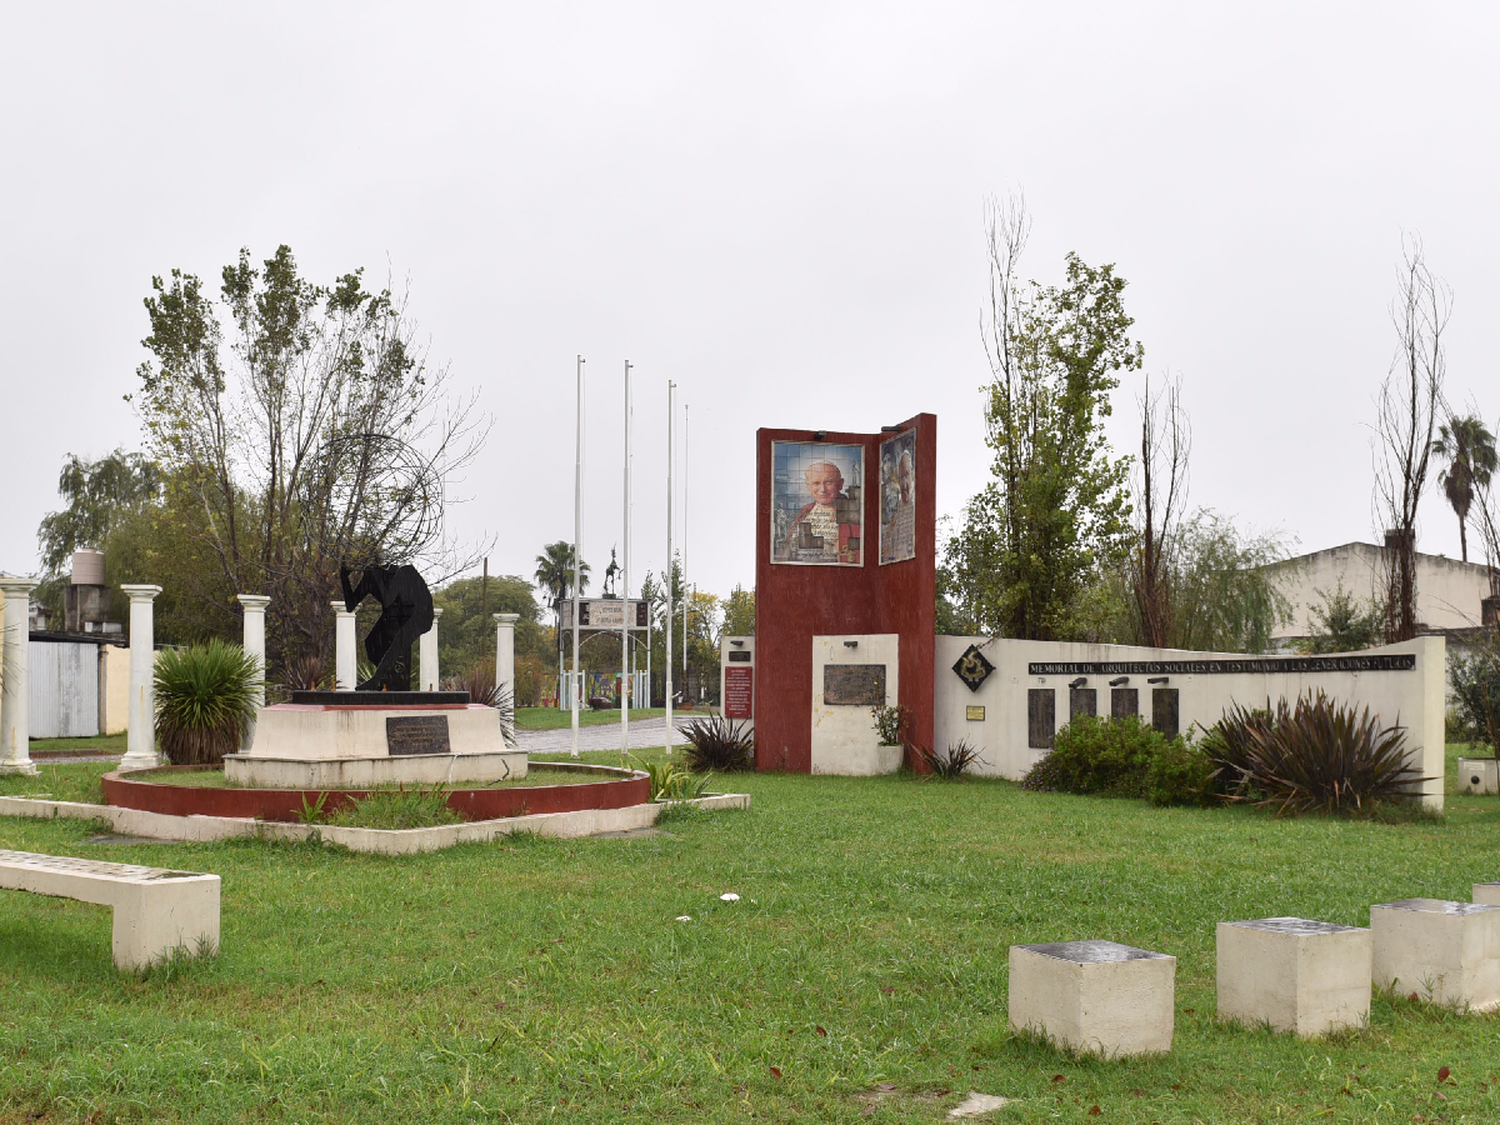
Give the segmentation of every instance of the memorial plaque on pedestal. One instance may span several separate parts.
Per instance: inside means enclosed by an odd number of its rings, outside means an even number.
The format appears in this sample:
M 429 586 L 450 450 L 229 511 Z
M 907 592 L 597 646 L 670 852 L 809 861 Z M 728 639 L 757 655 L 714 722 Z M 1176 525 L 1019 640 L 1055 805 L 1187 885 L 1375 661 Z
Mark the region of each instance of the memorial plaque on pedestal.
M 886 666 L 881 664 L 838 665 L 830 664 L 824 666 L 823 700 L 826 706 L 884 706 L 886 701 Z
M 389 756 L 400 756 L 451 753 L 447 715 L 421 715 L 417 716 L 387 716 L 386 721 L 387 748 Z
M 730 667 L 724 670 L 724 716 L 732 720 L 749 720 L 753 715 L 753 668 Z M 738 654 L 730 653 L 731 659 Z

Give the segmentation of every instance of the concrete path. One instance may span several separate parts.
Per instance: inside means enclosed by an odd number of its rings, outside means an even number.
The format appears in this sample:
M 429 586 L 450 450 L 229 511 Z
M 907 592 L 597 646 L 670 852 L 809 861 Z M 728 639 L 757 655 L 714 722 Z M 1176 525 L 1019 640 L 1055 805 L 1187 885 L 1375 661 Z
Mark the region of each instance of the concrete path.
M 571 726 L 559 730 L 537 731 L 517 731 L 518 747 L 531 753 L 566 754 L 570 752 L 572 743 Z M 631 750 L 659 748 L 665 745 L 666 723 L 665 717 L 632 721 L 629 725 L 630 746 Z M 579 727 L 578 746 L 580 750 L 620 750 L 621 732 L 619 723 Z M 681 726 L 700 718 L 702 714 L 693 714 L 680 720 L 674 714 L 674 746 L 687 741 L 681 732 Z

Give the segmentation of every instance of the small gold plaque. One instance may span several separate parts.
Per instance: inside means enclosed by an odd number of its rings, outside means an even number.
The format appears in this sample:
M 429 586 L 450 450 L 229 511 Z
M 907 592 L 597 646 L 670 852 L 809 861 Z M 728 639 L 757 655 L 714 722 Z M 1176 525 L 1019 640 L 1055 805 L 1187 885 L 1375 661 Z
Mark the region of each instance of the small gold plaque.
M 966 706 L 966 721 L 985 721 L 985 706 Z

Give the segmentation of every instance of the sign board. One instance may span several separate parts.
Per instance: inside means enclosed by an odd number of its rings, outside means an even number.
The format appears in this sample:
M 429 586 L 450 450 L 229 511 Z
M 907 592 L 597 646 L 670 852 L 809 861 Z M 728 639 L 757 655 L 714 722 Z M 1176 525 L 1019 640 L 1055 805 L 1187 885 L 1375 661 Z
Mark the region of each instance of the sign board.
M 886 666 L 882 664 L 841 665 L 829 664 L 824 666 L 823 701 L 825 706 L 884 706 L 886 702 Z
M 561 626 L 565 631 L 573 628 L 573 606 L 576 601 L 579 606 L 579 625 L 580 629 L 603 630 L 619 630 L 624 628 L 627 615 L 630 620 L 629 629 L 647 629 L 647 603 L 640 599 L 585 598 L 581 599 L 567 599 L 562 602 Z
M 974 706 L 970 705 L 965 707 L 966 713 L 966 721 L 976 721 L 981 722 L 985 721 L 986 708 L 982 705 L 978 706 Z
M 753 718 L 753 667 L 727 667 L 724 672 L 724 716 L 732 720 L 747 720 Z
M 387 747 L 389 756 L 399 756 L 437 754 L 451 754 L 447 716 L 386 716 Z

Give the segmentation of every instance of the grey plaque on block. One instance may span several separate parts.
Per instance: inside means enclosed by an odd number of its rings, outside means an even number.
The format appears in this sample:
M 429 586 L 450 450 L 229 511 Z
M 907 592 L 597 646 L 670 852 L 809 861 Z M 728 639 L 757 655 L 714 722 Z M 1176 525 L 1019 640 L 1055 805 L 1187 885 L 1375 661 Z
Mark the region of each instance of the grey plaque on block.
M 447 715 L 420 715 L 416 716 L 386 716 L 387 747 L 389 756 L 403 756 L 451 753 Z
M 1106 940 L 1086 940 L 1080 941 L 1025 945 L 1020 948 L 1048 957 L 1084 964 L 1111 963 L 1162 958 L 1170 956 L 1162 953 L 1141 949 Z
M 1132 688 L 1116 688 L 1111 690 L 1111 717 L 1118 719 L 1139 715 L 1138 689 Z
M 841 665 L 830 664 L 824 666 L 823 699 L 826 706 L 884 706 L 886 702 L 886 666 L 882 664 Z
M 1179 734 L 1179 694 L 1176 688 L 1154 688 L 1152 692 L 1152 726 L 1170 740 Z
M 1034 749 L 1050 749 L 1053 745 L 1056 723 L 1055 692 L 1051 689 L 1028 689 L 1028 747 Z
M 1069 691 L 1069 715 L 1070 721 L 1082 715 L 1093 716 L 1097 715 L 1097 690 L 1092 688 L 1074 688 Z

